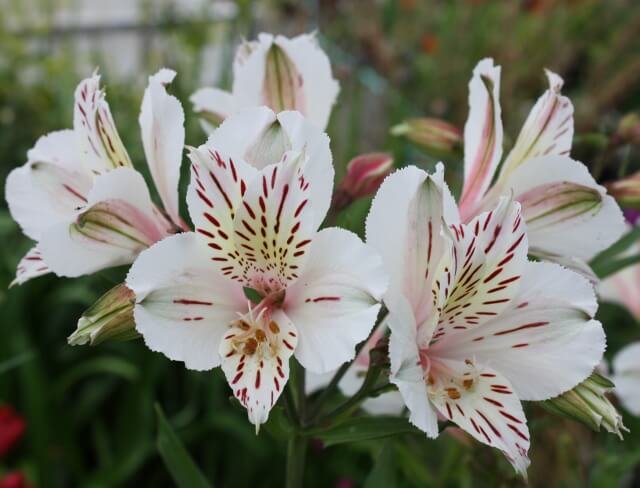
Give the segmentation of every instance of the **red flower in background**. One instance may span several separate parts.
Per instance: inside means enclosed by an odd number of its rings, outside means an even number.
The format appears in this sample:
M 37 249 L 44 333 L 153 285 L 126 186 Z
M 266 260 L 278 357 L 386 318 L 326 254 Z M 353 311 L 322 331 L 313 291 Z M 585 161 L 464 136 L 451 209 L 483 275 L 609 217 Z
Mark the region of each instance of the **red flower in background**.
M 32 486 L 27 482 L 26 478 L 22 472 L 18 471 L 14 471 L 4 476 L 0 481 L 0 488 L 31 488 Z
M 26 428 L 26 424 L 23 417 L 16 413 L 14 409 L 8 405 L 0 406 L 0 457 L 3 457 L 18 441 L 22 436 Z M 0 484 L 0 488 L 14 485 L 8 485 Z M 8 478 L 2 479 L 2 484 Z

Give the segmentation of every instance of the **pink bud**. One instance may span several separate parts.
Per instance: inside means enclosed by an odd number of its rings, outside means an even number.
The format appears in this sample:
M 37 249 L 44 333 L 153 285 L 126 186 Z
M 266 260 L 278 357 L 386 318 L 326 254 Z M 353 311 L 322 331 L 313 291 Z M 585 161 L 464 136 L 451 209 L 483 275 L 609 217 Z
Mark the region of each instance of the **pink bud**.
M 405 136 L 412 142 L 430 151 L 445 152 L 453 151 L 461 145 L 462 141 L 462 132 L 455 126 L 445 121 L 439 119 L 426 117 L 424 118 L 413 118 L 393 127 L 390 132 L 396 136 Z
M 333 204 L 334 210 L 339 210 L 345 207 L 353 200 L 375 194 L 380 185 L 386 176 L 391 173 L 393 166 L 393 159 L 391 155 L 387 153 L 367 153 L 354 158 L 347 164 L 347 172 L 334 196 Z
M 609 192 L 618 202 L 623 207 L 640 209 L 640 171 L 624 178 L 607 184 L 606 185 Z

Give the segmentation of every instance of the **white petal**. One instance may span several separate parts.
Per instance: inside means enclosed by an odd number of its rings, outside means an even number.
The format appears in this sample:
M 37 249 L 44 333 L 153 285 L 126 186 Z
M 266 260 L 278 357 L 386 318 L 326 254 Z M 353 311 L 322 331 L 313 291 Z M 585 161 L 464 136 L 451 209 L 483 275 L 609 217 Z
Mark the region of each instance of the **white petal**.
M 624 407 L 634 415 L 640 416 L 640 342 L 636 342 L 626 346 L 617 353 L 613 360 L 613 366 L 614 372 L 613 381 L 615 384 L 615 393 L 622 403 Z
M 500 66 L 494 66 L 492 59 L 487 58 L 480 61 L 475 68 L 469 86 L 469 103 L 470 109 L 464 132 L 464 149 L 465 172 L 463 189 L 460 201 L 460 211 L 466 221 L 476 213 L 477 206 L 490 185 L 502 155 L 503 133 L 499 100 L 500 84 Z
M 132 166 L 129 156 L 123 145 L 114 123 L 109 106 L 105 99 L 105 93 L 100 87 L 100 75 L 94 75 L 81 81 L 75 90 L 74 127 L 78 144 L 83 155 L 83 163 L 91 170 L 98 173 L 122 166 Z
M 313 203 L 309 187 L 314 183 L 307 180 L 305 171 L 306 163 L 302 155 L 291 152 L 284 155 L 283 162 L 266 167 L 260 173 L 249 185 L 234 218 L 234 236 L 236 244 L 237 260 L 243 269 L 239 277 L 235 269 L 222 270 L 235 279 L 241 279 L 249 286 L 261 292 L 266 296 L 273 292 L 282 290 L 290 283 L 296 280 L 308 257 L 311 240 L 316 230 L 313 226 Z
M 47 274 L 51 272 L 49 268 L 43 260 L 40 252 L 37 247 L 32 247 L 21 260 L 18 265 L 15 278 L 9 286 L 20 285 L 31 279 Z
M 246 107 L 254 107 L 264 105 L 263 96 L 263 92 L 267 54 L 273 43 L 273 36 L 266 34 L 260 34 L 257 41 L 245 42 L 238 48 L 234 61 L 233 70 L 234 75 L 232 93 L 239 106 Z
M 196 231 L 207 240 L 213 262 L 222 273 L 231 270 L 239 277 L 244 266 L 240 261 L 236 252 L 236 239 L 233 222 L 236 210 L 242 205 L 242 197 L 250 181 L 257 176 L 257 171 L 248 165 L 241 159 L 234 159 L 212 147 L 204 145 L 196 149 L 192 148 L 189 156 L 192 162 L 191 181 L 187 194 L 187 201 L 189 212 Z
M 250 325 L 245 321 L 240 321 L 227 331 L 220 345 L 221 365 L 228 382 L 236 397 L 247 410 L 248 417 L 258 430 L 260 425 L 266 422 L 270 411 L 284 389 L 289 377 L 289 360 L 297 344 L 296 329 L 284 313 L 277 312 L 266 320 L 266 324 L 259 323 Z
M 305 171 L 308 180 L 313 182 L 311 190 L 313 197 L 316 228 L 322 222 L 329 207 L 332 193 L 334 174 L 329 139 L 327 135 L 308 121 L 297 112 L 288 111 L 275 114 L 265 106 L 243 110 L 226 119 L 209 137 L 206 146 L 221 152 L 236 160 L 241 159 L 259 169 L 280 162 L 285 153 L 291 150 L 304 153 L 309 159 Z
M 150 349 L 162 353 L 172 360 L 183 361 L 188 369 L 207 370 L 220 365 L 219 346 L 232 321 L 238 319 L 238 313 L 247 312 L 247 304 L 241 287 L 219 275 L 211 265 L 206 253 L 206 246 L 195 233 L 185 233 L 166 238 L 142 253 L 132 266 L 125 283 L 135 293 L 137 302 L 134 312 L 137 330 L 142 334 L 146 344 Z
M 436 329 L 431 340 L 445 340 L 448 335 L 458 333 L 467 329 L 475 329 L 493 317 L 499 316 L 509 305 L 518 292 L 527 261 L 527 247 L 526 230 L 520 214 L 520 204 L 506 199 L 501 199 L 497 207 L 490 212 L 480 214 L 468 224 L 457 227 L 452 226 L 453 251 L 449 262 L 441 264 L 440 275 L 435 282 L 434 289 L 438 297 L 440 312 Z
M 207 133 L 210 133 L 228 117 L 236 111 L 236 102 L 232 94 L 223 90 L 215 88 L 201 88 L 191 95 L 190 100 L 193 105 L 193 111 L 199 115 L 202 126 Z
M 84 206 L 87 201 L 87 196 L 92 184 L 90 176 L 84 172 L 75 170 L 52 162 L 50 157 L 48 161 L 41 161 L 45 155 L 40 151 L 32 154 L 34 159 L 21 167 L 14 169 L 7 178 L 5 192 L 8 205 L 12 216 L 18 223 L 26 235 L 35 240 L 39 239 L 46 230 L 56 223 L 67 221 L 76 213 L 77 208 Z M 64 131 L 65 136 L 55 137 L 61 143 L 68 140 L 68 132 Z M 54 133 L 46 137 L 54 138 Z M 39 148 L 39 142 L 34 149 Z
M 530 441 L 526 419 L 520 401 L 506 378 L 497 371 L 481 365 L 475 367 L 468 362 L 445 361 L 443 365 L 455 376 L 440 375 L 430 393 L 432 402 L 444 417 L 454 422 L 480 442 L 500 449 L 518 472 L 525 476 L 529 464 L 528 453 Z M 460 380 L 468 382 L 466 387 Z
M 527 196 L 542 192 L 550 185 L 565 184 L 583 185 L 585 191 L 596 192 L 600 195 L 601 202 L 588 206 L 576 206 L 577 211 L 560 213 L 562 218 L 554 219 L 550 217 L 527 223 L 529 238 L 530 254 L 538 254 L 568 256 L 587 260 L 608 247 L 621 237 L 625 229 L 625 223 L 623 215 L 614 199 L 607 195 L 605 189 L 596 183 L 584 165 L 565 156 L 545 156 L 527 160 L 512 172 L 510 176 L 497 190 L 503 193 L 513 192 L 515 200 L 530 200 Z M 523 201 L 523 215 L 527 215 L 527 204 Z
M 579 275 L 552 263 L 528 263 L 523 275 L 518 295 L 511 303 L 509 308 L 488 322 L 454 335 L 433 347 L 433 353 L 461 360 L 475 358 L 481 363 L 495 369 L 507 377 L 522 400 L 540 401 L 556 396 L 570 389 L 588 377 L 601 360 L 605 347 L 605 337 L 600 323 L 592 319 L 597 307 L 594 293 L 591 284 Z
M 549 88 L 536 102 L 523 126 L 521 131 L 500 172 L 500 179 L 506 178 L 516 168 L 526 160 L 537 156 L 554 155 L 569 155 L 571 148 L 574 129 L 573 124 L 573 106 L 568 98 L 561 95 L 560 91 L 564 81 L 553 72 L 547 70 L 546 72 L 549 83 Z
M 27 152 L 28 162 L 33 163 L 49 163 L 66 169 L 72 172 L 76 172 L 89 173 L 83 166 L 82 156 L 77 147 L 77 138 L 74 130 L 66 129 L 67 130 L 54 131 L 39 138 L 34 147 Z
M 332 108 L 339 92 L 339 83 L 332 77 L 330 60 L 318 44 L 315 34 L 304 34 L 291 39 L 279 35 L 274 42 L 283 49 L 295 66 L 300 77 L 301 88 L 304 93 L 304 106 L 295 108 L 304 113 L 305 117 L 318 127 L 324 129 L 327 125 Z
M 286 136 L 291 150 L 304 152 L 308 159 L 305 168 L 305 178 L 311 182 L 311 190 L 315 221 L 315 226 L 319 227 L 325 216 L 330 206 L 333 189 L 334 177 L 334 171 L 329 137 L 313 125 L 298 112 L 287 111 L 279 113 L 277 117 Z
M 367 337 L 375 322 L 380 306 L 377 302 L 385 291 L 386 280 L 380 259 L 371 248 L 362 243 L 356 235 L 342 229 L 330 228 L 317 232 L 309 250 L 309 260 L 299 279 L 286 292 L 284 310 L 299 331 L 299 341 L 295 355 L 304 367 L 315 373 L 322 373 L 334 369 L 354 357 L 356 345 Z
M 118 168 L 96 178 L 95 183 L 87 197 L 87 204 L 75 218 L 65 222 L 59 222 L 47 230 L 40 239 L 39 246 L 45 261 L 56 275 L 73 277 L 132 262 L 140 251 L 167 235 L 166 221 L 153 207 L 145 181 L 139 173 L 130 168 Z
M 385 298 L 388 307 L 392 308 L 401 295 L 409 300 L 419 322 L 424 320 L 430 309 L 427 302 L 431 303 L 430 290 L 428 298 L 423 292 L 427 283 L 426 274 L 431 269 L 429 282 L 433 277 L 433 272 L 440 260 L 444 249 L 440 233 L 443 217 L 446 222 L 456 224 L 458 219 L 456 207 L 443 181 L 442 170 L 440 166 L 435 175 L 431 176 L 415 167 L 409 167 L 395 172 L 384 181 L 374 199 L 366 224 L 367 242 L 380 253 L 386 270 L 390 277 L 389 290 Z
M 417 343 L 417 325 L 410 304 L 404 299 L 400 299 L 394 311 L 390 312 L 387 322 L 391 330 L 389 345 L 389 353 L 391 365 L 390 374 L 390 381 L 397 386 L 405 404 L 410 412 L 410 422 L 433 439 L 438 436 L 437 413 L 429 401 L 426 383 L 421 365 Z
M 206 146 L 223 152 L 235 160 L 241 159 L 258 169 L 280 161 L 284 152 L 291 148 L 286 145 L 280 153 L 273 153 L 266 157 L 261 154 L 257 156 L 250 150 L 255 146 L 261 146 L 260 140 L 277 121 L 276 114 L 268 108 L 263 106 L 259 107 L 244 108 L 226 119 L 208 138 Z
M 180 226 L 182 222 L 179 212 L 178 188 L 185 134 L 184 123 L 184 112 L 178 99 L 167 93 L 165 86 L 172 81 L 176 73 L 170 70 L 162 69 L 149 78 L 149 83 L 143 98 L 139 120 L 141 128 L 141 135 L 146 159 L 157 190 L 166 211 L 175 225 Z

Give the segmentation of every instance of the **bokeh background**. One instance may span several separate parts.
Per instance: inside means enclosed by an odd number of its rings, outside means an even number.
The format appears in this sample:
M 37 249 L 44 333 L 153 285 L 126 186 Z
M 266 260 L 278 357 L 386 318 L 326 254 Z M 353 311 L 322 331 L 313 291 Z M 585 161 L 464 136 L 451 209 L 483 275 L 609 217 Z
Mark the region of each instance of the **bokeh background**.
M 26 160 L 26 151 L 46 132 L 71 126 L 74 87 L 99 66 L 118 129 L 138 169 L 146 172 L 137 119 L 146 77 L 165 65 L 179 71 L 171 90 L 183 102 L 187 116 L 187 144 L 198 145 L 205 140 L 187 97 L 202 85 L 229 87 L 232 55 L 241 38 L 250 39 L 262 31 L 292 35 L 317 29 L 342 88 L 329 128 L 338 178 L 350 158 L 361 152 L 384 150 L 394 153 L 397 167 L 411 162 L 430 169 L 439 158 L 444 159 L 452 187 L 460 186 L 461 153 L 437 154 L 390 135 L 389 127 L 415 115 L 438 117 L 462 128 L 467 114 L 467 83 L 475 63 L 487 55 L 503 66 L 501 99 L 507 146 L 512 142 L 533 103 L 546 87 L 543 68 L 548 67 L 565 77 L 565 91 L 575 103 L 577 132 L 573 155 L 589 165 L 598 181 L 610 181 L 640 168 L 638 141 L 620 136 L 620 119 L 640 107 L 640 3 L 635 0 L 511 1 L 329 0 L 238 2 L 219 0 L 0 0 L 0 180 Z M 73 281 L 47 276 L 8 290 L 18 260 L 30 246 L 8 214 L 4 200 L 0 204 L 0 404 L 10 404 L 26 421 L 25 435 L 11 451 L 0 458 L 0 474 L 19 468 L 34 487 L 69 487 L 172 486 L 171 478 L 157 451 L 154 403 L 160 404 L 180 438 L 214 486 L 283 487 L 286 442 L 264 429 L 257 439 L 242 410 L 233 405 L 221 371 L 193 373 L 134 342 L 75 348 L 65 343 L 80 314 L 103 292 L 123 279 L 124 268 Z M 315 441 L 308 455 L 306 487 L 341 487 L 372 486 L 384 476 L 401 486 L 516 486 L 523 485 L 497 451 L 444 434 L 435 442 L 416 435 L 325 448 Z M 611 434 L 593 432 L 574 422 L 551 416 L 535 405 L 527 406 L 532 436 L 530 486 L 640 486 L 640 421 L 623 411 L 628 432 L 623 443 Z M 609 337 L 608 357 L 640 335 L 638 324 L 624 308 L 605 303 L 599 312 Z M 343 219 L 344 224 L 360 233 L 369 201 L 356 204 Z M 371 471 L 382 447 L 391 460 L 391 472 Z

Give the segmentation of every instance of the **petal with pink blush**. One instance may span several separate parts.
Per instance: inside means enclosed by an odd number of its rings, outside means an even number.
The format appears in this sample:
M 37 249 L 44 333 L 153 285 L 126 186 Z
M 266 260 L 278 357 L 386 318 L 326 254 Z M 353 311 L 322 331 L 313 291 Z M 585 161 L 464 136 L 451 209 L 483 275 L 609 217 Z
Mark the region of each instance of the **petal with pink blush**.
M 526 160 L 534 157 L 550 155 L 569 155 L 571 148 L 574 130 L 573 123 L 573 105 L 567 97 L 561 95 L 563 80 L 553 72 L 546 70 L 546 74 L 549 82 L 549 88 L 536 102 L 523 126 L 514 146 L 503 164 L 499 178 L 502 179 L 507 178 L 510 173 Z
M 500 66 L 494 66 L 492 59 L 482 59 L 474 69 L 473 76 L 469 84 L 469 101 L 470 111 L 464 130 L 464 181 L 462 193 L 459 204 L 463 220 L 467 220 L 474 215 L 481 200 L 491 183 L 502 155 L 503 133 L 499 100 L 500 84 Z
M 139 120 L 143 145 L 146 158 L 155 186 L 162 201 L 164 208 L 174 224 L 178 227 L 184 226 L 179 213 L 178 188 L 185 136 L 184 121 L 184 113 L 181 105 L 177 98 L 167 93 L 165 86 L 172 82 L 176 74 L 173 70 L 163 69 L 149 78 L 149 83 L 143 98 Z

